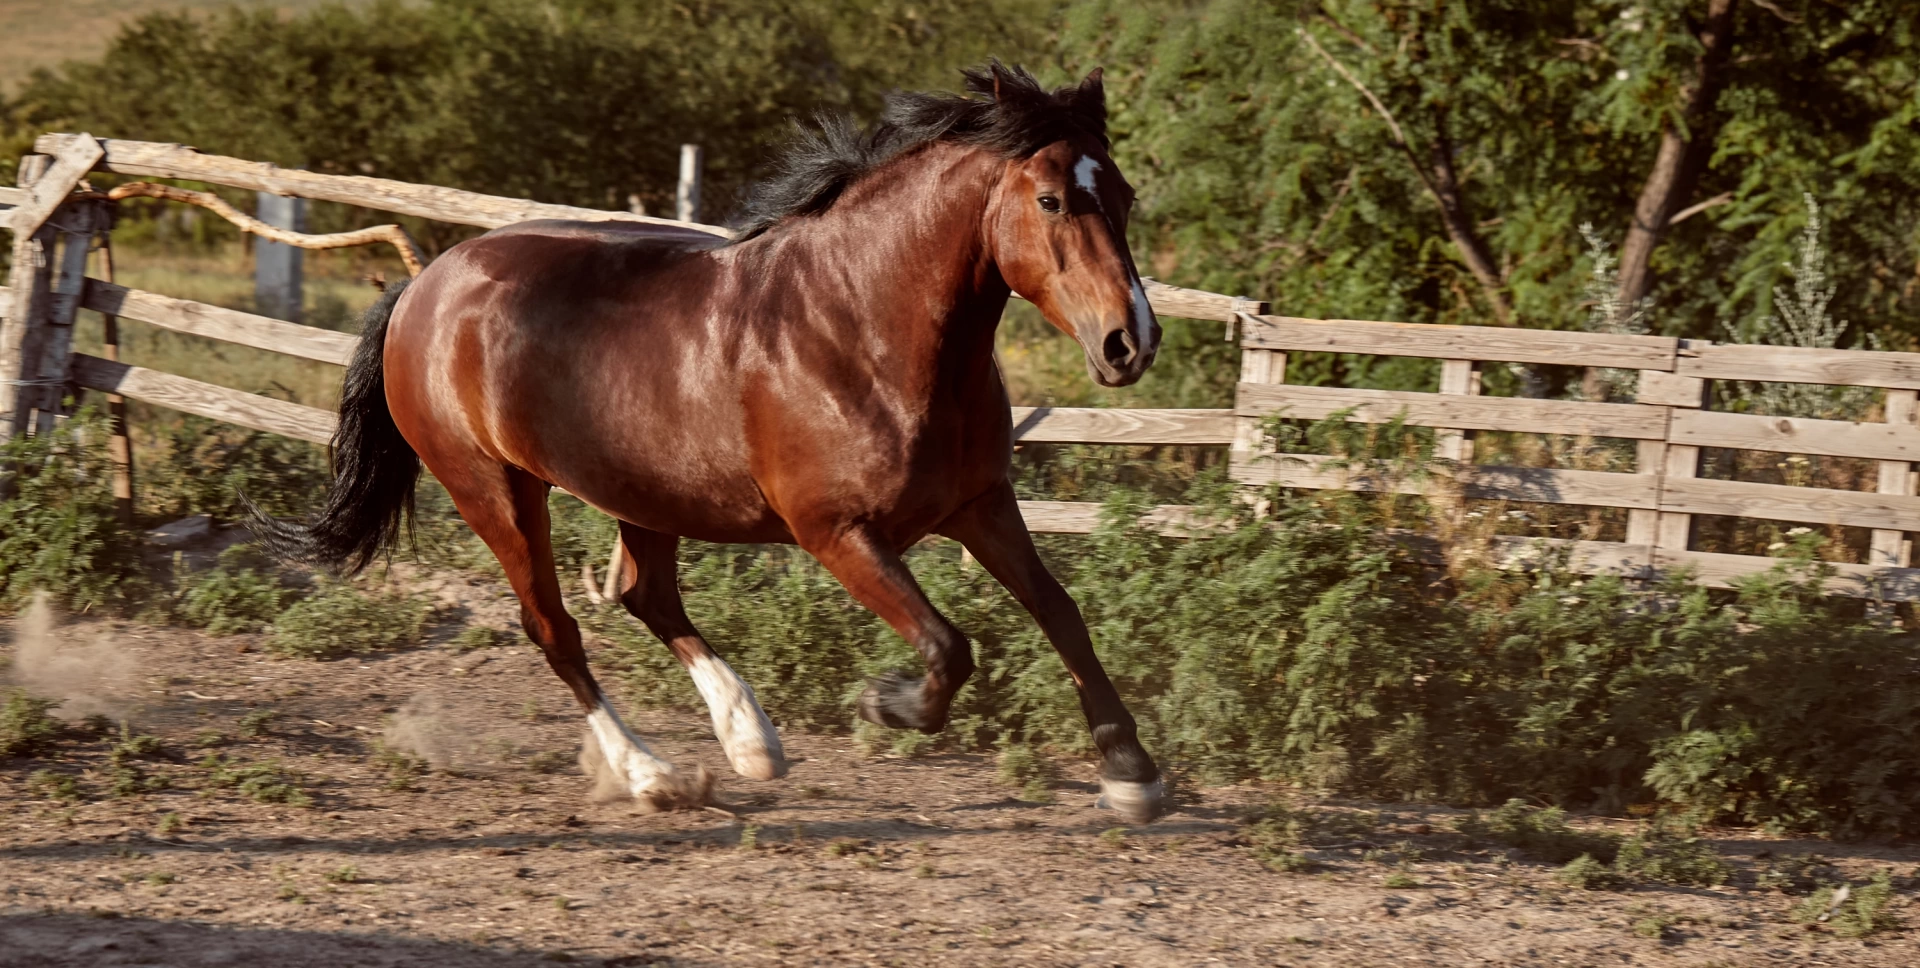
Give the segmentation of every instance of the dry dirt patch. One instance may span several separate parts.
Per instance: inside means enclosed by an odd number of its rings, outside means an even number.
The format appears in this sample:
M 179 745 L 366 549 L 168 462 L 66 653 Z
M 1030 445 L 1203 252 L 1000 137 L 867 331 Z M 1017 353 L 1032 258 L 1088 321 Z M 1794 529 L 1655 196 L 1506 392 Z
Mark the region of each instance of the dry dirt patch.
M 1364 845 L 1306 852 L 1312 870 L 1281 874 L 1262 864 L 1242 816 L 1280 793 L 1251 786 L 1187 789 L 1175 814 L 1149 828 L 1119 829 L 1098 809 L 1090 765 L 1070 764 L 1049 805 L 1017 800 L 986 757 L 867 758 L 844 736 L 787 735 L 796 764 L 787 780 L 762 783 L 732 777 L 700 711 L 635 714 L 635 725 L 668 756 L 721 772 L 726 811 L 647 816 L 587 800 L 588 782 L 573 764 L 582 729 L 563 688 L 525 644 L 459 654 L 444 645 L 338 662 L 287 661 L 239 650 L 248 640 L 94 621 L 64 630 L 84 641 L 112 640 L 138 672 L 137 693 L 115 699 L 162 751 L 112 759 L 123 736 L 65 737 L 50 755 L 0 763 L 0 965 L 488 966 L 562 962 L 614 965 L 1452 965 L 1916 965 L 1920 950 L 1904 929 L 1851 940 L 1792 921 L 1804 898 L 1757 886 L 1754 875 L 1780 858 L 1818 852 L 1854 879 L 1886 867 L 1901 875 L 1892 913 L 1920 926 L 1909 886 L 1920 852 L 1908 847 L 1775 841 L 1723 830 L 1714 845 L 1737 874 L 1726 887 L 1582 891 L 1556 881 L 1553 869 L 1451 834 L 1458 812 L 1421 805 L 1327 804 L 1329 810 L 1378 813 Z M 433 763 L 383 748 L 421 735 Z M 80 800 L 59 798 L 37 770 L 69 777 Z M 1418 861 L 1393 860 L 1396 844 L 1417 849 Z

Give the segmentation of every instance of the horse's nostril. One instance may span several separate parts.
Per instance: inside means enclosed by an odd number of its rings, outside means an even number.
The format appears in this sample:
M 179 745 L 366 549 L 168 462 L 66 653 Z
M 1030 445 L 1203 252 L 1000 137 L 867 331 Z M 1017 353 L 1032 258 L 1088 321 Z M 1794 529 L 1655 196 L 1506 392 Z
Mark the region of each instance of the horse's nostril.
M 1103 343 L 1103 354 L 1106 361 L 1110 366 L 1117 368 L 1125 366 L 1133 360 L 1137 352 L 1137 346 L 1131 334 L 1123 329 L 1109 332 Z

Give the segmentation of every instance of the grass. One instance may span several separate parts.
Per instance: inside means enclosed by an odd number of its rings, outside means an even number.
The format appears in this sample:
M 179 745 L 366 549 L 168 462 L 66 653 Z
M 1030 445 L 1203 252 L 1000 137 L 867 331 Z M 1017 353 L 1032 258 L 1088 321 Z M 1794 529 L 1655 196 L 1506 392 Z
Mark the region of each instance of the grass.
M 72 776 L 47 769 L 39 769 L 28 775 L 27 784 L 30 789 L 52 799 L 67 801 L 77 801 L 83 798 L 76 779 Z
M 1858 938 L 1884 931 L 1898 924 L 1898 920 L 1889 907 L 1894 897 L 1890 872 L 1884 869 L 1877 872 L 1864 884 L 1847 883 L 1838 887 L 1829 886 L 1821 888 L 1807 898 L 1793 913 L 1795 922 L 1809 925 L 1824 924 L 1835 934 L 1842 937 Z M 1843 898 L 1839 893 L 1843 890 L 1847 892 Z
M 1576 830 L 1566 823 L 1565 812 L 1556 807 L 1537 807 L 1517 799 L 1512 799 L 1491 813 L 1474 812 L 1456 823 L 1459 831 L 1474 839 L 1491 841 L 1520 851 L 1535 859 L 1552 863 L 1567 863 L 1584 856 L 1610 861 L 1618 854 L 1620 838 L 1605 834 L 1594 834 Z
M 450 644 L 454 651 L 459 654 L 506 645 L 511 641 L 511 636 L 507 633 L 489 626 L 468 626 L 453 638 Z
M 290 603 L 300 597 L 298 591 L 283 584 L 278 575 L 268 567 L 251 545 L 241 544 L 223 550 L 213 568 L 176 579 L 176 616 L 186 624 L 202 628 L 216 636 L 260 631 L 268 628 Z
M 996 781 L 1003 785 L 1020 788 L 1020 799 L 1034 803 L 1050 803 L 1053 799 L 1052 786 L 1057 777 L 1057 770 L 1052 762 L 1026 745 L 1017 744 L 1004 747 L 997 759 Z
M 341 884 L 353 884 L 363 882 L 364 876 L 356 865 L 347 864 L 324 874 L 324 879 L 330 883 Z

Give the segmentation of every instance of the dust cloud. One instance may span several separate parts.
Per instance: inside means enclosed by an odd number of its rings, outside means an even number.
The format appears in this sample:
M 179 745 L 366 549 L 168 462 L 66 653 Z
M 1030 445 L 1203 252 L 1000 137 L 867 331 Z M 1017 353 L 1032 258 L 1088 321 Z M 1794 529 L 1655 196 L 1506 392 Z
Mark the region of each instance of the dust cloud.
M 136 660 L 107 628 L 100 627 L 85 635 L 71 629 L 61 629 L 48 595 L 43 591 L 38 593 L 15 627 L 12 662 L 7 674 L 12 683 L 35 695 L 60 702 L 54 714 L 72 720 L 98 714 L 123 722 L 129 718 L 138 685 Z

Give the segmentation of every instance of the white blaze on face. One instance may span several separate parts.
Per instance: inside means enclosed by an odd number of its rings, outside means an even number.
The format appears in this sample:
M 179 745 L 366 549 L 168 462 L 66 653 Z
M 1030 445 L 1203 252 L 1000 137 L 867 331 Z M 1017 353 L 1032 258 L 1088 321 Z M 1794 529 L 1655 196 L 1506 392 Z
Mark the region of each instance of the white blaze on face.
M 1102 166 L 1095 160 L 1090 157 L 1084 156 L 1079 159 L 1074 168 L 1075 182 L 1078 187 L 1092 196 L 1097 207 L 1104 211 L 1096 187 L 1095 175 L 1100 171 Z
M 1136 275 L 1132 282 L 1131 296 L 1133 323 L 1135 328 L 1136 344 L 1140 352 L 1147 352 L 1152 349 L 1148 343 L 1151 332 L 1153 320 L 1151 307 L 1142 283 Z
M 718 656 L 706 655 L 696 658 L 687 668 L 709 709 L 715 734 L 723 746 L 736 773 L 755 779 L 773 779 L 785 774 L 787 766 L 779 736 L 757 701 L 751 688 Z

